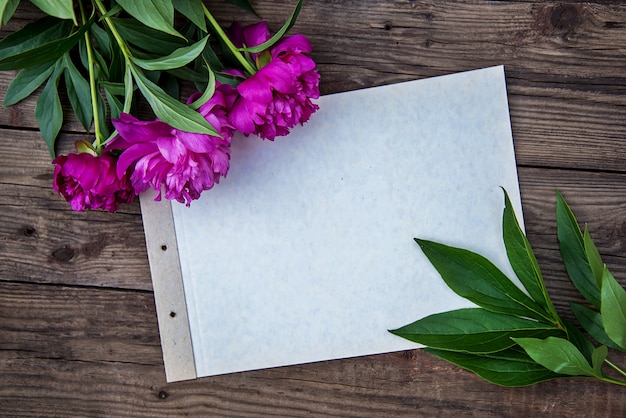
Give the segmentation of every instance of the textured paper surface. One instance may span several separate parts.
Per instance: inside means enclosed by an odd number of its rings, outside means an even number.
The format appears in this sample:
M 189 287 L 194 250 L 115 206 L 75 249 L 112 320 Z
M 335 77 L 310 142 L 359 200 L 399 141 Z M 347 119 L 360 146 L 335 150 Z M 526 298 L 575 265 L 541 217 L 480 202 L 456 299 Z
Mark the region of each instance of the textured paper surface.
M 492 68 L 326 96 L 319 100 L 320 109 L 306 125 L 273 142 L 241 137 L 233 138 L 231 168 L 227 178 L 188 208 L 175 202 L 172 207 L 197 377 L 400 350 L 418 346 L 386 332 L 429 314 L 471 305 L 450 292 L 414 241 L 414 236 L 472 249 L 488 257 L 511 276 L 501 236 L 502 186 L 508 190 L 520 220 L 521 210 L 503 67 Z

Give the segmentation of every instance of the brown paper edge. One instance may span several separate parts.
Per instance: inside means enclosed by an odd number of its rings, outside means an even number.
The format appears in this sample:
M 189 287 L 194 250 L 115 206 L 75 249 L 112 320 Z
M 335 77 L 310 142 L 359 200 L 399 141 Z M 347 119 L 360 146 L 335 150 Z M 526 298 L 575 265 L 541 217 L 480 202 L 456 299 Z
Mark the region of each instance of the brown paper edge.
M 170 200 L 154 201 L 154 190 L 140 195 L 141 210 L 155 300 L 166 378 L 166 382 L 172 382 L 193 379 L 197 377 L 181 270 L 174 222 Z

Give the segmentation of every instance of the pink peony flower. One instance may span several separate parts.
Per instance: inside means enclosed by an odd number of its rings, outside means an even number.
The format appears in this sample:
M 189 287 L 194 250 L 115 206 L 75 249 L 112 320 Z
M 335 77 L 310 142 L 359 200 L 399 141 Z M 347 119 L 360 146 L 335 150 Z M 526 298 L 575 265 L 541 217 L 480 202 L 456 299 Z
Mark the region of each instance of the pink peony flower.
M 218 131 L 223 138 L 227 139 L 229 144 L 235 129 L 228 119 L 228 113 L 232 107 L 238 95 L 238 93 L 235 88 L 229 85 L 216 82 L 215 92 L 209 100 L 198 109 L 198 112 L 203 115 L 206 120 Z M 192 94 L 188 100 L 188 104 L 196 100 L 202 94 L 199 92 Z
M 311 45 L 303 35 L 295 35 L 281 40 L 267 51 L 251 55 L 259 70 L 236 87 L 240 95 L 235 102 L 229 114 L 229 119 L 236 128 L 247 135 L 252 133 L 266 139 L 272 140 L 277 136 L 287 135 L 293 126 L 306 122 L 319 107 L 311 101 L 319 97 L 319 75 L 314 61 L 304 53 L 311 53 Z M 262 22 L 244 28 L 235 23 L 231 29 L 233 42 L 239 47 L 244 46 L 248 47 L 257 46 L 271 38 L 266 22 Z
M 151 187 L 157 191 L 156 200 L 160 200 L 164 190 L 166 199 L 176 200 L 189 206 L 191 201 L 199 198 L 202 191 L 210 189 L 228 172 L 230 155 L 230 140 L 234 131 L 226 116 L 226 107 L 232 99 L 227 87 L 218 86 L 213 97 L 198 110 L 222 136 L 222 138 L 203 134 L 186 132 L 176 129 L 161 121 L 141 121 L 128 114 L 121 114 L 119 119 L 113 119 L 113 123 L 119 134 L 108 146 L 109 149 L 123 149 L 117 168 L 118 176 L 132 167 L 131 181 L 137 195 Z
M 119 177 L 116 173 L 117 158 L 108 151 L 98 156 L 87 153 L 60 155 L 52 161 L 56 166 L 54 171 L 53 186 L 54 190 L 65 198 L 70 204 L 73 210 L 80 211 L 86 209 L 104 209 L 110 212 L 116 211 L 121 203 L 131 203 L 134 197 L 134 192 L 129 180 L 123 173 Z

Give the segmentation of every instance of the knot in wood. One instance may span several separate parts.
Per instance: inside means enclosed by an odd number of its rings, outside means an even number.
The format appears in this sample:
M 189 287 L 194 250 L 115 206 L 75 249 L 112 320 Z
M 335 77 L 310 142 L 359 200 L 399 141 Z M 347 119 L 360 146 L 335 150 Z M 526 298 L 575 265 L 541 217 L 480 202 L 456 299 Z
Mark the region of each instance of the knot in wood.
M 75 250 L 67 245 L 60 248 L 55 249 L 52 253 L 52 257 L 57 261 L 62 263 L 66 263 L 71 262 L 75 255 Z
M 578 23 L 579 17 L 579 10 L 577 6 L 572 4 L 559 4 L 554 7 L 550 15 L 550 24 L 557 30 L 561 32 L 568 32 Z

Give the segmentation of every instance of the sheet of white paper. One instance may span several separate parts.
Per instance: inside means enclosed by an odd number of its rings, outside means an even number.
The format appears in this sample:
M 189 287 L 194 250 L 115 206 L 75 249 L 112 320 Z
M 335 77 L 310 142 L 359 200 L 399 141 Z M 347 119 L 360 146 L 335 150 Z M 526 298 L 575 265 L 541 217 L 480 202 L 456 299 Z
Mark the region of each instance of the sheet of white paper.
M 172 207 L 197 377 L 271 367 L 394 351 L 418 346 L 386 332 L 429 314 L 471 305 L 449 291 L 412 238 L 419 237 L 468 248 L 487 256 L 511 276 L 501 236 L 502 186 L 508 190 L 520 220 L 522 215 L 507 101 L 504 70 L 501 66 L 457 74 L 325 96 L 319 100 L 320 109 L 304 126 L 273 142 L 235 136 L 232 142 L 231 168 L 227 178 L 188 207 L 174 203 Z

